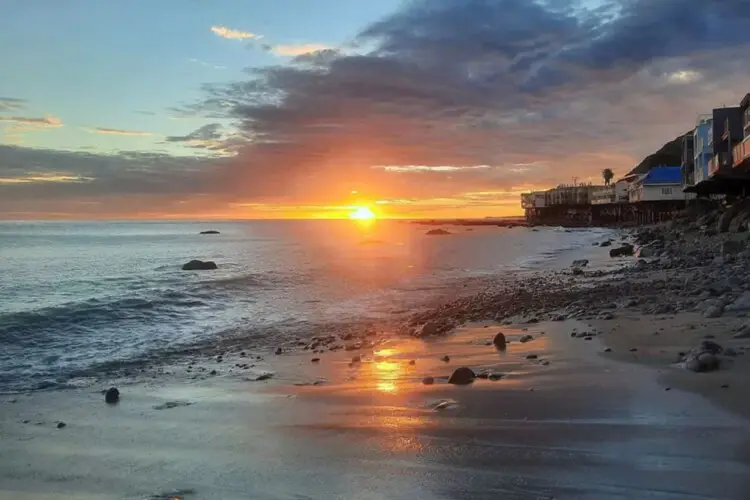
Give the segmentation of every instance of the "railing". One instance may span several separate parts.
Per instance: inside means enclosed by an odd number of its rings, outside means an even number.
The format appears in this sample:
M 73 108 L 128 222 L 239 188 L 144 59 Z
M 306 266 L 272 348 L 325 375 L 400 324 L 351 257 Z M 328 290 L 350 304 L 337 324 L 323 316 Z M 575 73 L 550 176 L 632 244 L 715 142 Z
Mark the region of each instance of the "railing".
M 750 136 L 748 136 L 740 143 L 736 145 L 733 149 L 733 168 L 738 166 L 749 159 L 750 159 Z

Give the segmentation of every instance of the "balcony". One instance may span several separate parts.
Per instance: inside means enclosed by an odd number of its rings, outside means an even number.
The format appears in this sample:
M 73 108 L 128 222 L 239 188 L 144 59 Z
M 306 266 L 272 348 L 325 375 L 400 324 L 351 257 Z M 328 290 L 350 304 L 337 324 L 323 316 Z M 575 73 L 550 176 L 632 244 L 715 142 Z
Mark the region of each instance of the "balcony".
M 750 136 L 748 136 L 740 143 L 736 145 L 733 149 L 733 167 L 738 167 L 744 164 L 746 166 L 750 165 Z
M 710 159 L 709 166 L 709 175 L 712 176 L 721 170 L 724 170 L 731 167 L 731 157 L 730 153 L 718 153 Z

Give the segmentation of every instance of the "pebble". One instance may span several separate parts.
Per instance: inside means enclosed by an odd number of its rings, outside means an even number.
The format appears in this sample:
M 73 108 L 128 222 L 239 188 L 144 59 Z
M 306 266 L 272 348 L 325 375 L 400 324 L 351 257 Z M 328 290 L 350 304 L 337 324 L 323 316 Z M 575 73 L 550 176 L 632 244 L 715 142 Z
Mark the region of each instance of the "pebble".
M 447 363 L 448 362 L 450 361 L 450 357 L 447 355 L 446 355 L 441 358 L 442 361 Z
M 62 428 L 66 427 L 67 424 L 65 422 L 59 421 L 56 426 L 58 429 L 62 429 Z
M 311 361 L 313 363 L 318 363 L 320 362 L 320 358 L 312 358 Z
M 528 354 L 526 357 L 526 359 L 533 360 L 538 358 L 538 355 L 536 354 Z

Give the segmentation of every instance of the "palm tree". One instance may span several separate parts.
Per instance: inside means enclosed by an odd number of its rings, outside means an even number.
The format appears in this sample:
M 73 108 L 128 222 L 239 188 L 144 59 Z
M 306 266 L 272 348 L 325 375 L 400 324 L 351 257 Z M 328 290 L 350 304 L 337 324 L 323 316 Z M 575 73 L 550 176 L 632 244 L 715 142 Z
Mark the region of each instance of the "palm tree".
M 602 170 L 602 176 L 604 180 L 605 185 L 608 186 L 610 185 L 611 181 L 614 177 L 614 173 L 611 169 L 607 168 L 606 168 Z

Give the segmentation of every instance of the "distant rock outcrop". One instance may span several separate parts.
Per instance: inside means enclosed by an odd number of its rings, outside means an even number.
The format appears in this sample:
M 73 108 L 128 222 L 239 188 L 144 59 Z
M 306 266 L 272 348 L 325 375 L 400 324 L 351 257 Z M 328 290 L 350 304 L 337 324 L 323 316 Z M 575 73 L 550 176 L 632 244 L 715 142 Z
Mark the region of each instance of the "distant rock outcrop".
M 202 231 L 198 234 L 205 235 L 220 234 L 220 232 L 216 230 L 208 230 L 206 231 Z
M 208 261 L 192 260 L 182 266 L 182 270 L 190 271 L 191 270 L 214 270 L 218 268 L 218 267 L 214 261 Z
M 426 235 L 448 235 L 453 234 L 443 229 L 434 229 L 432 230 L 428 231 L 427 230 Z

